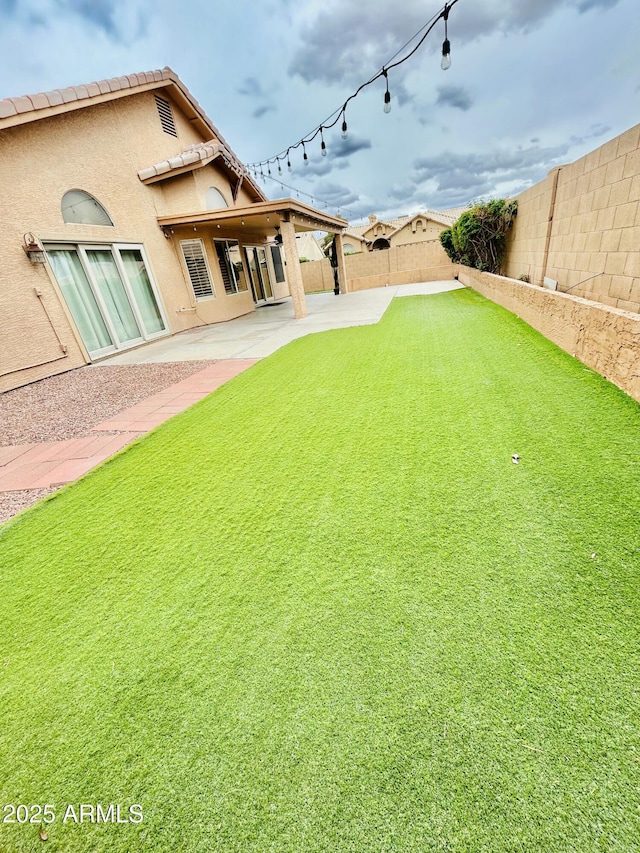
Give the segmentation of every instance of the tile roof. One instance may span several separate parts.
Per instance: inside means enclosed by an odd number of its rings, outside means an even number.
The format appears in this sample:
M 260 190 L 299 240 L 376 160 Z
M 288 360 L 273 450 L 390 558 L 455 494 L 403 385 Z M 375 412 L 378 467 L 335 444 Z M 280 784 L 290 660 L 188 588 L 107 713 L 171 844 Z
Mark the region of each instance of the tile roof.
M 38 111 L 44 110 L 74 102 L 90 101 L 95 98 L 103 95 L 140 87 L 152 83 L 159 83 L 165 80 L 170 81 L 178 81 L 177 75 L 169 68 L 118 77 L 82 85 L 53 90 L 41 93 L 7 98 L 0 100 L 0 120 L 24 113 L 34 113 L 33 119 L 38 118 Z M 83 102 L 77 106 L 86 106 Z M 196 102 L 190 97 L 195 106 Z
M 183 170 L 189 167 L 198 168 L 207 164 L 217 157 L 221 157 L 227 166 L 233 170 L 238 176 L 246 174 L 243 165 L 230 149 L 215 140 L 189 146 L 180 154 L 139 171 L 138 175 L 141 181 L 151 182 L 161 176 L 168 176 L 176 170 Z
M 446 216 L 452 220 L 452 223 L 458 219 L 460 215 L 469 209 L 469 205 L 465 205 L 458 207 L 452 208 L 439 211 L 442 216 Z
M 414 219 L 419 216 L 425 217 L 444 225 L 451 225 L 469 207 L 465 206 L 464 207 L 454 208 L 437 211 L 430 209 L 426 209 L 419 211 L 415 214 L 402 216 L 389 219 L 377 219 L 373 222 L 369 221 L 363 224 L 357 225 L 350 225 L 348 231 L 352 236 L 356 236 L 362 239 L 364 234 L 372 227 L 378 224 L 388 225 L 393 229 L 391 233 L 395 233 Z
M 215 138 L 215 142 L 206 142 L 190 148 L 203 150 L 194 153 L 192 163 L 205 158 L 204 148 L 215 144 L 229 166 L 239 174 L 243 173 L 247 182 L 254 188 L 259 198 L 266 201 L 266 196 L 251 177 L 245 174 L 244 167 L 203 109 L 172 69 L 167 66 L 161 69 L 102 80 L 86 84 L 0 100 L 0 129 L 88 106 L 95 102 L 100 102 L 151 89 L 174 87 L 174 93 L 182 103 L 186 101 L 201 122 L 201 129 L 206 128 L 207 134 Z M 162 167 L 167 171 L 187 165 L 188 149 L 175 158 L 149 168 L 154 169 Z M 181 166 L 169 164 L 182 157 Z

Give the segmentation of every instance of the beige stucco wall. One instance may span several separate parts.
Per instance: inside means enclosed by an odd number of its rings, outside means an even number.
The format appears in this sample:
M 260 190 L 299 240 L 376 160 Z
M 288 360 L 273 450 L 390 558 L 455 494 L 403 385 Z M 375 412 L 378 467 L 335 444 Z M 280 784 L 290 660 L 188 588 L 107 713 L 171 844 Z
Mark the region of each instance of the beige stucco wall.
M 399 246 L 438 239 L 440 233 L 446 227 L 426 218 L 423 218 L 410 222 L 390 237 L 391 248 Z
M 438 240 L 431 240 L 389 249 L 345 256 L 348 284 L 349 291 L 360 290 L 391 285 L 452 278 L 455 269 Z M 303 264 L 301 268 L 306 292 L 315 292 L 333 288 L 333 274 L 328 260 L 324 260 Z
M 571 164 L 560 168 L 557 177 L 557 190 L 550 235 L 546 275 L 558 281 L 560 290 L 571 288 L 573 293 L 627 311 L 640 312 L 640 124 L 603 145 Z M 502 270 L 511 277 L 529 273 L 532 283 L 540 283 L 544 265 L 544 237 L 548 226 L 554 176 L 552 172 L 545 180 L 518 196 L 518 214 Z
M 518 316 L 549 339 L 618 386 L 635 399 L 640 401 L 640 315 L 569 294 L 554 292 L 534 285 L 460 266 L 459 275 L 460 281 Z
M 353 237 L 347 235 L 343 235 L 343 247 L 349 246 L 353 248 L 354 252 L 357 253 L 366 250 L 366 245 L 359 240 Z
M 226 319 L 254 309 L 250 296 L 225 296 L 212 246 L 206 246 L 218 298 L 198 302 L 197 313 L 190 310 L 196 302 L 173 239 L 166 240 L 155 218 L 162 214 L 204 210 L 206 189 L 216 185 L 228 199 L 232 198 L 228 180 L 214 163 L 190 175 L 146 186 L 139 180 L 136 172 L 203 140 L 174 104 L 173 110 L 179 138 L 163 133 L 152 92 L 146 92 L 0 131 L 0 220 L 3 226 L 0 244 L 0 308 L 3 318 L 0 347 L 0 392 L 82 364 L 88 361 L 54 281 L 46 269 L 31 265 L 22 249 L 24 233 L 31 232 L 43 242 L 143 243 L 152 273 L 159 289 L 171 332 Z M 89 192 L 107 209 L 115 227 L 64 224 L 60 206 L 63 193 L 75 187 Z M 250 196 L 241 189 L 238 204 L 250 204 Z M 64 356 L 54 328 L 68 352 Z M 41 290 L 42 298 L 35 296 L 34 288 Z

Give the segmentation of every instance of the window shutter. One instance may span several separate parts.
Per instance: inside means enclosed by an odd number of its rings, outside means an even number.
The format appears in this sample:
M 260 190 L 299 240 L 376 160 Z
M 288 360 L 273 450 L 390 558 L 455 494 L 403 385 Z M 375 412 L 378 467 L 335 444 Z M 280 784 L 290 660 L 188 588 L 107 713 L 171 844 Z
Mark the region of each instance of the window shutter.
M 159 115 L 162 128 L 164 132 L 175 137 L 179 137 L 177 131 L 170 103 L 166 100 L 155 94 L 155 99 Z
M 195 296 L 198 299 L 214 295 L 210 277 L 204 253 L 204 249 L 202 241 L 198 239 L 181 241 L 181 246 L 186 265 Z

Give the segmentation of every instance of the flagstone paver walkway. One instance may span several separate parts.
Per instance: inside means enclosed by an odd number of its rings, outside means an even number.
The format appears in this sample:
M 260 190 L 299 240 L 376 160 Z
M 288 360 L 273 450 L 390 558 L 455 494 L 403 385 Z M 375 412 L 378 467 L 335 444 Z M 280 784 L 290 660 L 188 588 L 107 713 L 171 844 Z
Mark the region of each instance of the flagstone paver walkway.
M 217 362 L 196 373 L 93 427 L 91 435 L 74 439 L 0 447 L 0 492 L 56 487 L 77 479 L 139 436 L 149 431 L 177 413 L 182 411 L 255 363 L 259 359 L 229 359 Z

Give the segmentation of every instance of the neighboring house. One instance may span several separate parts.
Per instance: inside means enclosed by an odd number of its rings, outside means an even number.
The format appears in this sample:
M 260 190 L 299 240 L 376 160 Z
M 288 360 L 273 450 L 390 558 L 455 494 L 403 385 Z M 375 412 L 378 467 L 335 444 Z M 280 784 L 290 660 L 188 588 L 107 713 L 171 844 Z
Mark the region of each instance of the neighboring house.
M 306 313 L 302 280 L 297 259 L 295 233 L 319 230 L 341 234 L 347 222 L 290 199 L 268 200 L 173 70 L 165 69 L 35 95 L 0 100 L 0 222 L 0 392 L 94 361 L 133 346 L 200 325 L 224 321 L 248 313 L 261 303 L 291 295 L 296 318 Z M 297 262 L 286 265 L 284 256 Z
M 426 210 L 410 216 L 405 216 L 387 220 L 378 220 L 375 214 L 370 215 L 368 223 L 349 227 L 343 236 L 343 246 L 345 254 L 393 248 L 403 245 L 437 239 L 442 230 L 451 226 L 466 207 L 440 211 Z
M 319 243 L 315 236 L 312 232 L 305 232 L 296 236 L 297 249 L 299 258 L 309 261 L 320 260 L 326 258 Z

